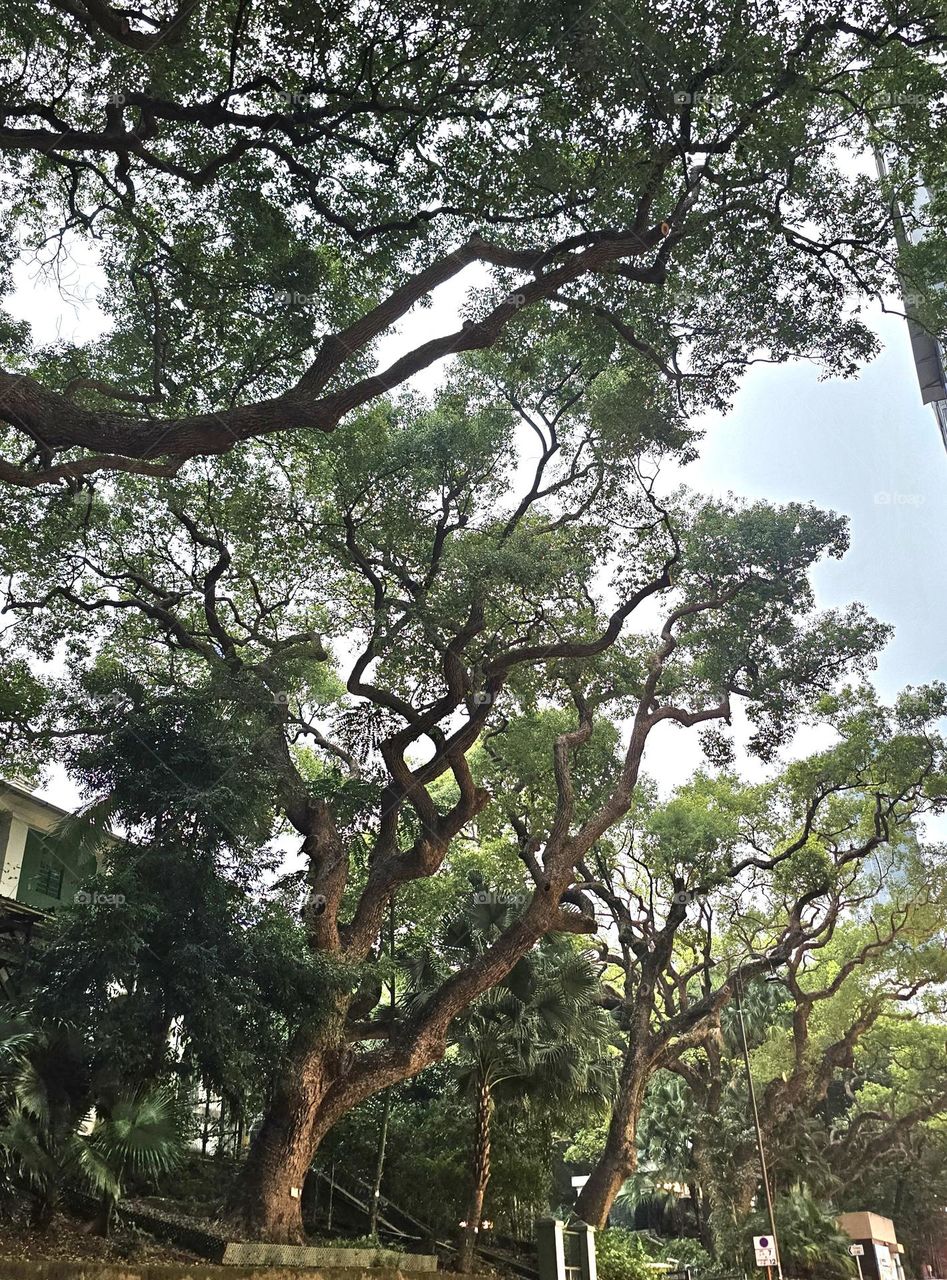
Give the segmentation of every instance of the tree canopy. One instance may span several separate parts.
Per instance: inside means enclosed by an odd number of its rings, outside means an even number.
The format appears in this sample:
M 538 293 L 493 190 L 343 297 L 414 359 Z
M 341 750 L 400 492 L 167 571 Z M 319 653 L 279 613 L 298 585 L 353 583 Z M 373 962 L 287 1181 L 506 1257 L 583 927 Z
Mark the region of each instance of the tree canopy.
M 93 334 L 41 344 L 10 307 L 0 324 L 0 556 L 4 564 L 0 764 L 24 775 L 59 761 L 91 802 L 78 827 L 122 834 L 101 874 L 134 905 L 97 955 L 95 913 L 64 912 L 42 979 L 101 1049 L 136 1034 L 136 1074 L 192 1073 L 260 1106 L 262 1120 L 227 1210 L 245 1232 L 298 1240 L 303 1182 L 331 1127 L 385 1089 L 385 1125 L 412 1078 L 458 1050 L 458 1036 L 531 965 L 578 955 L 571 938 L 593 938 L 594 1020 L 608 1007 L 622 1036 L 623 1075 L 605 1153 L 578 1206 L 599 1222 L 635 1161 L 637 1119 L 654 1072 L 675 1069 L 712 1116 L 732 1080 L 724 1041 L 731 998 L 778 959 L 788 987 L 786 1035 L 754 1052 L 777 1118 L 809 1093 L 825 1102 L 862 1041 L 876 1044 L 898 1000 L 917 1010 L 939 979 L 938 862 L 919 823 L 943 802 L 942 687 L 911 689 L 887 709 L 863 685 L 889 632 L 861 606 L 817 608 L 811 572 L 848 548 L 846 518 L 804 502 L 767 503 L 674 490 L 661 472 L 695 456 L 694 414 L 727 406 L 748 364 L 812 358 L 830 375 L 852 375 L 877 347 L 864 308 L 902 290 L 916 324 L 943 329 L 947 171 L 937 135 L 947 121 L 943 12 L 887 3 L 609 4 L 298 4 L 285 0 L 115 7 L 106 0 L 12 0 L 0 36 L 0 212 L 6 285 L 39 269 L 67 289 L 71 271 Z M 409 1000 L 396 956 L 435 946 L 473 877 L 484 894 L 516 895 L 480 945 L 431 970 L 423 998 Z M 700 735 L 709 768 L 660 803 L 645 770 L 650 736 L 663 726 Z M 879 1107 L 850 1131 L 878 1143 L 914 1105 L 876 1068 Z M 784 753 L 800 726 L 820 726 L 832 745 L 789 766 Z M 738 1141 L 730 1148 L 745 1211 L 756 1187 Z M 174 1025 L 188 1046 L 185 1065 L 162 1050 Z M 288 842 L 302 862 L 271 883 Z M 758 786 L 742 777 L 748 757 L 770 770 Z M 786 1210 L 800 1224 L 810 1212 L 803 1191 Z
M 679 423 L 634 407 L 633 374 L 586 376 L 563 357 L 561 336 L 522 361 L 516 382 L 488 361 L 426 404 L 373 410 L 363 425 L 376 447 L 363 450 L 364 434 L 338 434 L 252 473 L 238 454 L 213 463 L 213 472 L 161 482 L 118 476 L 106 490 L 51 499 L 26 489 L 17 494 L 2 535 L 17 568 L 8 593 L 6 649 L 31 687 L 28 716 L 14 706 L 9 742 L 19 761 L 55 750 L 114 818 L 152 844 L 168 840 L 253 856 L 281 820 L 300 837 L 307 862 L 304 919 L 309 947 L 338 967 L 335 1017 L 310 1019 L 299 1036 L 380 1038 L 347 988 L 360 966 L 378 964 L 377 940 L 390 902 L 405 886 L 439 873 L 452 842 L 473 828 L 504 842 L 525 870 L 528 902 L 486 952 L 446 980 L 425 1007 L 386 1029 L 382 1044 L 332 1067 L 320 1124 L 329 1124 L 362 1097 L 421 1069 L 442 1054 L 451 1021 L 549 930 L 595 932 L 596 922 L 574 890 L 577 864 L 632 807 L 649 735 L 660 724 L 725 727 L 739 706 L 755 728 L 749 748 L 765 760 L 845 674 L 868 670 L 887 631 L 860 609 L 817 611 L 808 577 L 812 564 L 848 545 L 844 520 L 811 507 L 658 495 L 649 466 L 687 442 Z M 63 675 L 27 675 L 35 654 L 65 657 Z M 537 439 L 530 467 L 514 464 L 517 431 Z M 289 1057 L 286 1087 L 298 1088 L 299 1068 Z M 57 554 L 37 561 L 41 544 Z
M 328 432 L 450 354 L 527 345 L 538 325 L 575 321 L 583 348 L 602 365 L 639 355 L 691 406 L 725 403 L 746 361 L 811 356 L 835 372 L 851 372 L 876 344 L 849 297 L 876 298 L 897 286 L 891 198 L 911 217 L 919 180 L 940 194 L 944 159 L 934 142 L 944 122 L 943 16 L 936 8 L 822 4 L 663 5 L 459 4 L 309 7 L 291 3 L 184 5 L 176 13 L 149 3 L 129 14 L 103 1 L 8 5 L 2 39 L 10 71 L 1 88 L 6 265 L 42 264 L 60 280 L 74 258 L 95 268 L 105 331 L 93 341 L 32 348 L 25 325 L 8 319 L 0 417 L 5 425 L 0 479 L 27 487 L 131 468 L 170 475 L 188 458 L 230 451 L 247 439 Z M 929 240 L 903 264 L 927 324 L 943 323 L 935 290 L 944 208 L 940 195 L 923 210 Z M 418 305 L 466 270 L 471 286 L 460 327 L 436 324 L 420 335 Z M 871 146 L 894 146 L 887 192 L 863 168 Z M 378 341 L 401 326 L 400 353 Z

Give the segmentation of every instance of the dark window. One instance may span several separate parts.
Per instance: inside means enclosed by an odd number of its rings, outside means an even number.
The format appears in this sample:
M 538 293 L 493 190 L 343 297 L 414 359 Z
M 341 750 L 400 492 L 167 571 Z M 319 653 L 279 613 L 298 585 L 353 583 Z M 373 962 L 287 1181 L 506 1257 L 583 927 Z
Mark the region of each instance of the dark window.
M 63 869 L 46 860 L 41 860 L 39 868 L 34 879 L 34 890 L 52 898 L 60 899 L 63 883 Z

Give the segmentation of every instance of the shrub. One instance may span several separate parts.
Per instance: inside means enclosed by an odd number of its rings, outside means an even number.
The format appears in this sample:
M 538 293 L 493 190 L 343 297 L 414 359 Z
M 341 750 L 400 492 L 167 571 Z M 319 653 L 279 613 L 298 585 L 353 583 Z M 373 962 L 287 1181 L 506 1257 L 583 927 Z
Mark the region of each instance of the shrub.
M 597 1269 L 600 1280 L 654 1280 L 656 1273 L 647 1266 L 651 1257 L 640 1234 L 616 1226 L 599 1231 L 596 1235 L 596 1251 Z

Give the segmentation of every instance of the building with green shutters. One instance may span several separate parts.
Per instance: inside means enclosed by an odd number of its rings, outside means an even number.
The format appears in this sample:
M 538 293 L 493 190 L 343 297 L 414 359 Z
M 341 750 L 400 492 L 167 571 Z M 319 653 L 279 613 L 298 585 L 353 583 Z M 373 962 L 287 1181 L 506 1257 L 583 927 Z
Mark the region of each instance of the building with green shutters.
M 69 812 L 39 797 L 22 784 L 0 778 L 0 990 L 10 993 L 13 974 L 22 964 L 31 947 L 41 940 L 43 927 L 60 906 L 73 901 L 80 884 L 94 867 L 82 863 L 80 858 L 56 832 Z

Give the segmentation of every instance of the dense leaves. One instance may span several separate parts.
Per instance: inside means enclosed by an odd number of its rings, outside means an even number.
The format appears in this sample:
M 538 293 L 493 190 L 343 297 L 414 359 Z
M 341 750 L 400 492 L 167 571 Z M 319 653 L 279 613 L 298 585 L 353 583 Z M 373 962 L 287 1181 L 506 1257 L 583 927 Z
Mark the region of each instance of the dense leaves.
M 888 197 L 898 197 L 906 217 L 935 233 L 903 263 L 918 312 L 937 330 L 942 314 L 943 155 L 933 143 L 944 120 L 943 19 L 936 8 L 814 4 L 797 11 L 769 0 L 744 5 L 536 4 L 333 5 L 320 8 L 260 1 L 170 12 L 148 3 L 129 15 L 105 3 L 8 5 L 1 40 L 11 71 L 1 86 L 6 265 L 62 271 L 72 256 L 90 265 L 106 330 L 95 341 L 31 348 L 22 325 L 6 322 L 4 479 L 27 485 L 127 467 L 129 460 L 219 453 L 246 439 L 288 431 L 327 430 L 440 358 L 459 351 L 529 347 L 532 334 L 553 322 L 576 323 L 579 350 L 602 365 L 642 356 L 692 404 L 726 402 L 746 361 L 811 356 L 846 374 L 873 351 L 875 340 L 847 296 L 868 299 L 895 287 L 895 241 Z M 464 326 L 442 322 L 424 334 L 415 307 L 449 279 L 467 293 Z M 881 192 L 865 156 L 891 143 L 888 188 Z M 403 320 L 408 355 L 392 358 L 392 330 Z M 921 214 L 913 211 L 921 179 L 935 194 Z M 388 373 L 372 377 L 378 356 Z

